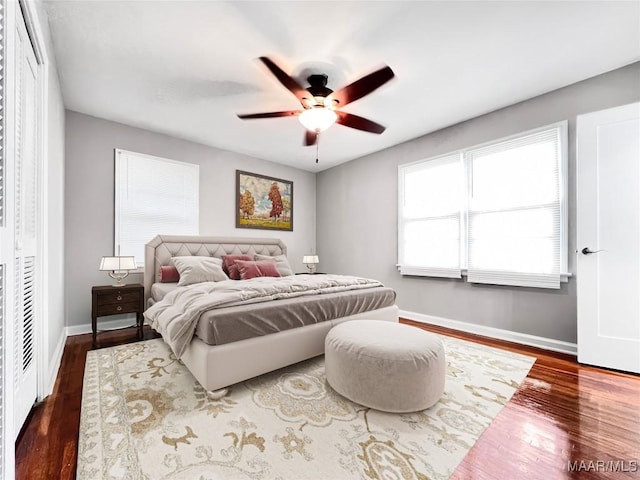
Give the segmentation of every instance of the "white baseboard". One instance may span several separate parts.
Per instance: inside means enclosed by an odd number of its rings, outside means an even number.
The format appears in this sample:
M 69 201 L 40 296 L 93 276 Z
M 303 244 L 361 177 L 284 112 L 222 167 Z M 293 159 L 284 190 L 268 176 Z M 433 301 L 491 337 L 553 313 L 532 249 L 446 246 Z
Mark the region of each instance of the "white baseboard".
M 51 394 L 53 391 L 57 377 L 67 337 L 66 328 L 61 331 L 60 337 L 52 357 L 50 361 L 47 376 L 45 380 L 45 392 L 43 392 L 43 398 Z
M 100 331 L 103 331 L 128 327 L 133 327 L 135 324 L 135 317 L 131 318 L 128 318 L 105 321 L 100 321 L 98 326 Z M 92 333 L 92 328 L 91 323 L 86 323 L 86 324 L 67 326 L 66 329 L 67 336 L 69 336 Z
M 439 326 L 474 334 L 517 343 L 572 355 L 577 355 L 577 345 L 573 343 L 542 337 L 491 327 L 440 317 L 402 310 L 398 314 L 403 318 L 420 322 Z

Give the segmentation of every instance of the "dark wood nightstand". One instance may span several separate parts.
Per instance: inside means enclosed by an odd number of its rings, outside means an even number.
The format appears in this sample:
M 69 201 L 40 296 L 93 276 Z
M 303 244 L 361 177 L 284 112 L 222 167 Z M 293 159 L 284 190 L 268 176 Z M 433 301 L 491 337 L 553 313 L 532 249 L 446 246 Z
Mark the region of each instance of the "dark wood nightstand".
M 136 317 L 137 339 L 143 340 L 143 328 L 144 320 L 143 316 L 144 306 L 144 287 L 140 284 L 130 284 L 121 287 L 113 286 L 94 286 L 92 289 L 92 348 L 96 348 L 97 344 L 97 317 L 129 313 L 136 313 Z

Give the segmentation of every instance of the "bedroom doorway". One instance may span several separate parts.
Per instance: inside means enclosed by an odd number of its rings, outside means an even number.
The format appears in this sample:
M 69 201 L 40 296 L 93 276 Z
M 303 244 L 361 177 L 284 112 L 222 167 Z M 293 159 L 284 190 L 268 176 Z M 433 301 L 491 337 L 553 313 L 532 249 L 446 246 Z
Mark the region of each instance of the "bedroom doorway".
M 578 343 L 578 362 L 640 374 L 640 102 L 578 116 L 577 121 L 577 253 Z

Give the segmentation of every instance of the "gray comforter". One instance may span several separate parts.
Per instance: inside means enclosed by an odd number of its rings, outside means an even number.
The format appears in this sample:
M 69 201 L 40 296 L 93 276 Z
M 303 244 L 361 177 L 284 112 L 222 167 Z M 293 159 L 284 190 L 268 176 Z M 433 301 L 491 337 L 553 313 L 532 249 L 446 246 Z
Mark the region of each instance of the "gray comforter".
M 379 281 L 358 277 L 337 275 L 296 275 L 284 277 L 263 277 L 239 281 L 206 282 L 176 289 L 145 311 L 144 315 L 152 327 L 161 334 L 179 359 L 191 341 L 199 318 L 205 312 L 212 309 L 233 306 L 243 305 L 308 295 L 316 295 L 383 286 Z

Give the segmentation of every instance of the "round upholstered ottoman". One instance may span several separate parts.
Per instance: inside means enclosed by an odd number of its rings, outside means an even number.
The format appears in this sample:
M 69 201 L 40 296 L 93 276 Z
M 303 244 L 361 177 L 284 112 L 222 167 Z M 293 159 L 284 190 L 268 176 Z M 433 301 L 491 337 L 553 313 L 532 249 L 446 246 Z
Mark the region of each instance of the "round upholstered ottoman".
M 424 410 L 434 405 L 443 394 L 445 379 L 445 354 L 443 344 L 437 336 L 414 327 L 394 322 L 371 320 L 353 320 L 338 325 L 330 330 L 325 341 L 325 365 L 327 381 L 334 390 L 354 402 L 377 410 L 400 413 Z

